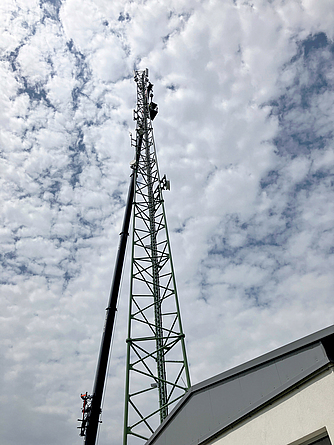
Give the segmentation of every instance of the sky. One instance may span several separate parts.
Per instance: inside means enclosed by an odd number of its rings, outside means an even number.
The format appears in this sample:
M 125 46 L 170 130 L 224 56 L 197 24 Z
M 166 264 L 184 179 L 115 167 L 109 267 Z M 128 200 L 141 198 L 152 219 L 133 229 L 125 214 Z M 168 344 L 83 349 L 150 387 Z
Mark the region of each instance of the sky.
M 141 0 L 3 0 L 0 5 L 0 210 L 1 287 L 0 294 L 0 428 L 2 445 L 74 445 L 83 443 L 76 429 L 81 412 L 81 392 L 91 392 L 131 170 L 129 164 L 134 156 L 128 135 L 135 127 L 136 86 L 132 70 L 148 68 L 160 112 L 154 121 L 154 132 L 161 175 L 167 174 L 172 190 L 164 192 L 167 217 L 192 383 L 196 383 L 334 323 L 333 288 L 334 153 L 333 116 L 334 94 L 334 5 L 332 0 Z M 123 280 L 98 444 L 119 445 L 122 436 L 127 315 L 129 292 L 129 254 Z

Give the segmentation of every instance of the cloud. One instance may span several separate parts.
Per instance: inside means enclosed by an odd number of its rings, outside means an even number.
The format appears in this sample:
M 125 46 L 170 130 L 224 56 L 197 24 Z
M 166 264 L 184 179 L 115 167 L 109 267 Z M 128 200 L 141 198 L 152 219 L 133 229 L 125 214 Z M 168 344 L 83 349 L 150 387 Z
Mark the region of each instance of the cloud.
M 80 414 L 80 392 L 91 391 L 128 183 L 133 152 L 128 134 L 134 127 L 135 87 L 131 70 L 148 66 L 160 112 L 153 125 L 161 170 L 171 181 L 171 191 L 164 192 L 167 215 L 193 383 L 332 323 L 333 217 L 333 30 L 328 1 L 274 2 L 158 2 L 154 0 L 143 3 L 99 0 L 30 1 L 14 0 L 1 5 L 0 167 L 1 313 L 0 336 L 2 389 L 1 401 L 8 408 L 1 421 L 3 444 L 29 443 L 79 443 L 75 423 Z M 121 441 L 129 269 L 126 263 L 100 438 L 101 444 Z

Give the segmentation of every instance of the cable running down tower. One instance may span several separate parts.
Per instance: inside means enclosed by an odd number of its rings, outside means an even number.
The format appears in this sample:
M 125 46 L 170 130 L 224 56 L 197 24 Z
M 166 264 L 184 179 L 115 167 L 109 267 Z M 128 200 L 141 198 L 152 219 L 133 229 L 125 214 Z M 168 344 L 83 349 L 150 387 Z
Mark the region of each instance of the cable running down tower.
M 134 437 L 146 440 L 150 437 L 158 426 L 167 416 L 169 411 L 190 387 L 190 379 L 181 320 L 163 198 L 163 190 L 169 189 L 169 182 L 165 176 L 160 180 L 153 134 L 152 121 L 158 112 L 157 106 L 153 101 L 152 85 L 148 78 L 148 70 L 134 72 L 137 85 L 137 108 L 133 111 L 136 122 L 136 136 L 131 140 L 136 152 L 136 159 L 133 163 L 135 184 L 133 210 L 131 276 L 127 354 L 124 428 L 124 445 L 135 444 Z

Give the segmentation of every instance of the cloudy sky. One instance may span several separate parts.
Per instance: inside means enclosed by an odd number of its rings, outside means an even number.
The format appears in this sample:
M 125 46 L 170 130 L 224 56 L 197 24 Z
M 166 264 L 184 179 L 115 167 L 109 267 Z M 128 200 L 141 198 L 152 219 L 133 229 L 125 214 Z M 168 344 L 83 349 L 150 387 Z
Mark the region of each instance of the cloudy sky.
M 193 384 L 296 339 L 334 323 L 333 287 L 334 153 L 333 116 L 334 92 L 333 0 L 131 0 L 5 0 L 0 3 L 1 54 L 0 73 L 0 217 L 1 275 L 0 322 L 1 441 L 2 445 L 81 445 L 76 427 L 81 408 L 80 392 L 91 391 L 130 174 L 129 162 L 134 158 L 128 133 L 136 127 L 131 117 L 137 95 L 132 70 L 148 68 L 159 110 L 154 126 L 160 169 L 171 181 L 171 190 L 164 195 L 192 380 Z M 123 280 L 99 445 L 115 445 L 121 442 L 129 272 L 128 263 Z

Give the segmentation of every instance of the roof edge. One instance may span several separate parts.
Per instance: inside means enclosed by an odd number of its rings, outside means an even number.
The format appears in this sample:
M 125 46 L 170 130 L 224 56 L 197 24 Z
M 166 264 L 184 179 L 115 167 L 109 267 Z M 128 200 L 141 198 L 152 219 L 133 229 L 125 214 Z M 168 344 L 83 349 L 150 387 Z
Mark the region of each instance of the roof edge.
M 148 445 L 153 441 L 182 408 L 191 396 L 205 388 L 218 384 L 223 381 L 237 375 L 248 371 L 253 368 L 261 366 L 268 362 L 290 354 L 301 349 L 305 349 L 316 343 L 320 343 L 330 336 L 334 336 L 334 325 L 332 325 L 323 329 L 294 341 L 242 364 L 228 370 L 194 385 L 188 391 L 173 409 L 166 419 L 164 421 L 157 429 L 151 437 L 145 444 Z M 329 356 L 326 345 L 323 345 L 327 355 L 329 357 L 329 361 L 334 361 L 334 357 Z M 333 351 L 333 347 L 331 347 L 331 351 Z M 323 368 L 324 364 L 319 368 Z
M 334 334 L 334 324 L 328 327 L 287 344 L 276 349 L 230 369 L 210 378 L 198 383 L 191 387 L 186 396 L 189 397 L 190 393 L 199 391 L 203 387 L 207 387 L 226 379 L 264 364 L 268 362 L 296 351 L 307 347 L 317 342 L 321 341 Z

